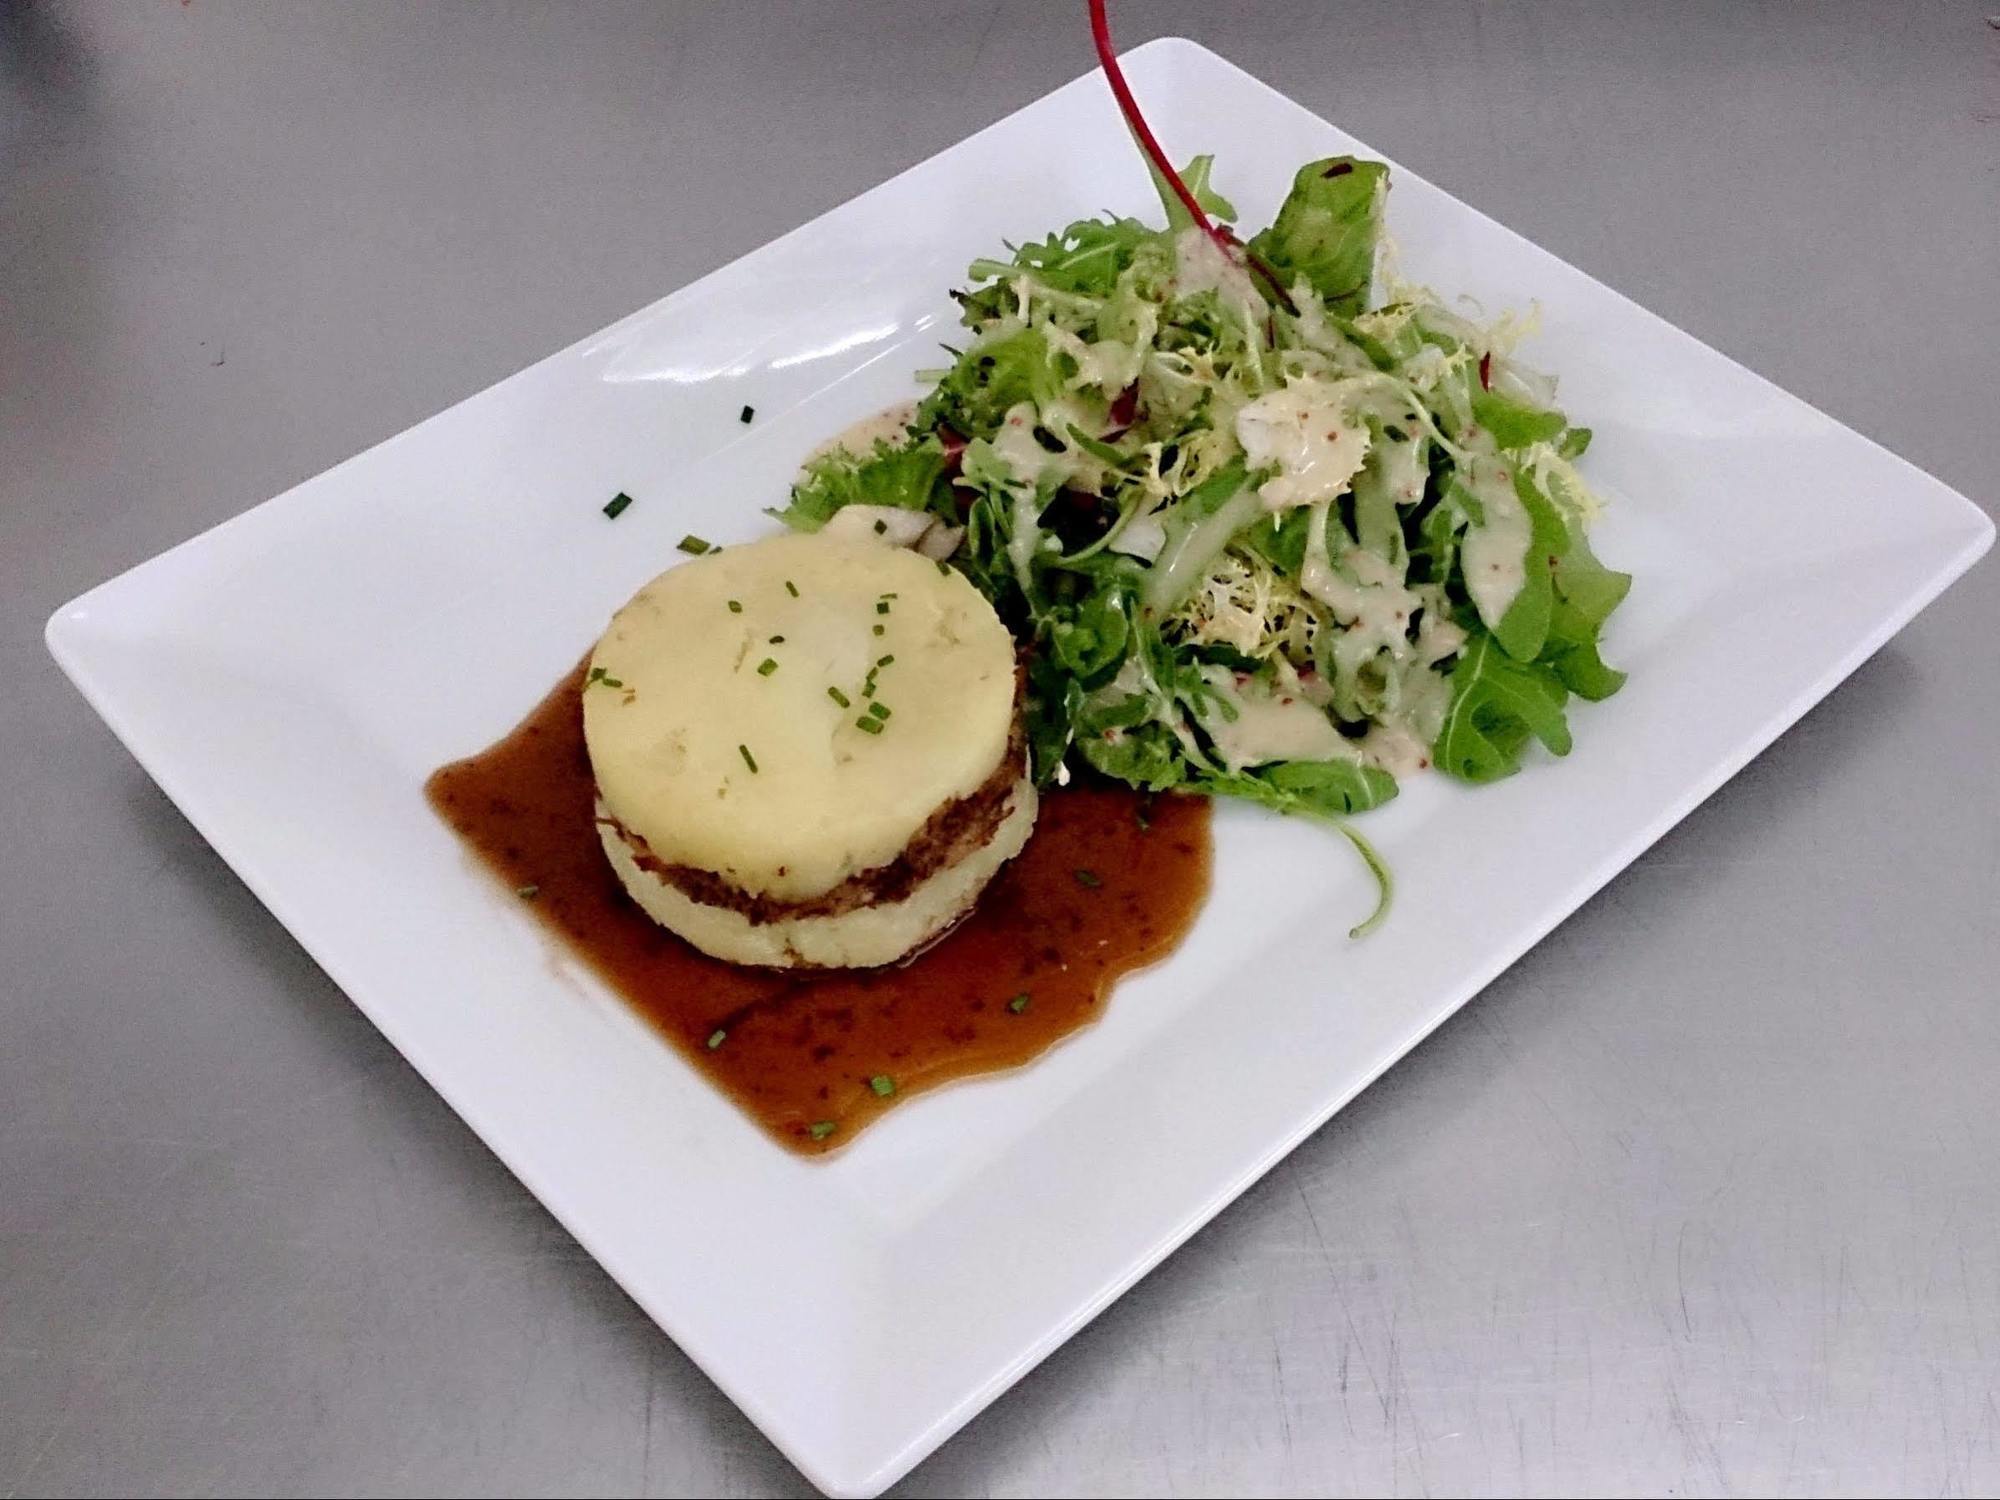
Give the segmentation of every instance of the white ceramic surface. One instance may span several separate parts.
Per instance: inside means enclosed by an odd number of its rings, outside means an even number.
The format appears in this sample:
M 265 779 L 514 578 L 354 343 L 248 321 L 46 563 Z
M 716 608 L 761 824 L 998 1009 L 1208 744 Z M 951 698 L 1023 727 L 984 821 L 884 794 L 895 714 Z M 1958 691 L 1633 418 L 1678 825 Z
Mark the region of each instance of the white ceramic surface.
M 1607 651 L 1633 678 L 1620 697 L 1575 711 L 1576 753 L 1486 790 L 1417 783 L 1365 826 L 1396 868 L 1401 898 L 1389 926 L 1361 945 L 1339 937 L 1370 896 L 1349 853 L 1321 830 L 1223 808 L 1213 898 L 1182 952 L 1121 988 L 1105 1020 L 1030 1069 L 912 1101 L 835 1158 L 813 1163 L 782 1154 L 537 929 L 467 858 L 421 800 L 425 774 L 510 728 L 689 530 L 723 542 L 760 534 L 802 451 L 851 420 L 902 396 L 954 325 L 946 290 L 973 256 L 1101 209 L 1152 215 L 1152 194 L 1101 81 L 1093 74 L 621 323 L 64 606 L 48 626 L 55 656 L 165 791 L 374 1022 L 608 1270 L 813 1480 L 834 1493 L 874 1494 L 900 1475 L 1262 1173 L 1835 685 L 1991 544 L 1992 523 L 1934 480 L 1400 169 L 1389 212 L 1406 274 L 1494 306 L 1541 303 L 1544 331 L 1526 357 L 1562 375 L 1564 405 L 1598 434 L 1585 471 L 1613 500 L 1597 550 L 1638 577 Z M 1363 146 L 1191 43 L 1158 41 L 1130 55 L 1132 80 L 1173 155 L 1217 152 L 1219 184 L 1253 226 L 1269 217 L 1298 161 Z M 620 488 L 638 502 L 614 524 L 598 508 Z

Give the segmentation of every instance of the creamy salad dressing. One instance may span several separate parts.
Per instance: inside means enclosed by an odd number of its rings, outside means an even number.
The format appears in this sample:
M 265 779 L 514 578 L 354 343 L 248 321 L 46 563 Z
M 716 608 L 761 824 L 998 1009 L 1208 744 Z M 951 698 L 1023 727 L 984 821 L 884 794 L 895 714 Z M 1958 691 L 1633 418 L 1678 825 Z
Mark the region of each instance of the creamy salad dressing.
M 838 449 L 859 457 L 869 456 L 878 440 L 900 445 L 908 439 L 907 429 L 916 414 L 916 402 L 900 402 L 859 420 L 818 445 L 807 454 L 806 462 L 810 463 Z
M 1106 470 L 1102 462 L 1075 445 L 1070 428 L 1094 435 L 1103 424 L 1102 410 L 1078 398 L 1063 396 L 1038 409 L 1033 402 L 1022 402 L 1011 408 L 990 445 L 1017 483 L 1035 491 L 1051 480 L 1058 484 L 1075 484 L 1093 490 L 1101 486 Z M 1061 451 L 1050 451 L 1034 436 L 1037 425 L 1063 445 Z
M 1532 536 L 1532 520 L 1516 492 L 1508 466 L 1499 457 L 1491 435 L 1479 432 L 1467 440 L 1459 477 L 1480 505 L 1483 517 L 1466 531 L 1461 556 L 1467 591 L 1487 627 L 1496 629 L 1525 582 L 1525 562 Z
M 1346 490 L 1366 457 L 1370 443 L 1370 431 L 1352 410 L 1356 381 L 1327 382 L 1301 377 L 1244 405 L 1235 415 L 1234 431 L 1252 470 L 1276 466 L 1279 472 L 1260 487 L 1259 493 L 1267 509 L 1277 510 L 1329 500 Z
M 1354 762 L 1361 758 L 1355 743 L 1342 735 L 1323 709 L 1301 695 L 1267 687 L 1253 679 L 1241 679 L 1224 666 L 1212 665 L 1202 668 L 1202 677 L 1235 714 L 1205 703 L 1201 720 L 1216 753 L 1232 772 L 1281 760 L 1340 760 Z
M 1346 374 L 1372 374 L 1375 367 L 1366 352 L 1328 319 L 1322 300 L 1302 278 L 1290 291 L 1298 310 L 1291 324 L 1301 344 L 1322 356 L 1336 369 Z M 1364 315 L 1356 324 L 1364 322 L 1369 315 Z
M 1142 362 L 1141 352 L 1135 346 L 1111 339 L 1090 342 L 1052 322 L 1041 329 L 1054 347 L 1071 358 L 1077 366 L 1077 373 L 1068 380 L 1070 389 L 1091 388 L 1098 390 L 1108 399 L 1113 398 L 1138 379 Z
M 1174 241 L 1176 257 L 1175 294 L 1183 297 L 1211 291 L 1216 293 L 1225 309 L 1234 312 L 1250 330 L 1259 327 L 1267 316 L 1267 306 L 1248 270 L 1220 248 L 1210 236 L 1195 226 L 1179 232 Z
M 1407 629 L 1421 600 L 1403 584 L 1399 571 L 1374 552 L 1358 546 L 1345 546 L 1337 564 L 1330 556 L 1328 540 L 1331 501 L 1322 501 L 1313 508 L 1307 531 L 1307 546 L 1300 580 L 1304 591 L 1330 608 L 1341 630 L 1334 643 L 1335 658 L 1344 665 L 1356 665 L 1386 650 L 1400 659 L 1408 651 Z

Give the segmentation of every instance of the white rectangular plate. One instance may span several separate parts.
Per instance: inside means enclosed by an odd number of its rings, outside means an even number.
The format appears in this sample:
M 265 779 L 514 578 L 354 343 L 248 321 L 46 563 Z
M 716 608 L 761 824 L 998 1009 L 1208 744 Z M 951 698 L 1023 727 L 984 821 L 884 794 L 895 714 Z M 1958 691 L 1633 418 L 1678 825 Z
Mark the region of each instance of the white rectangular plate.
M 1244 1189 L 1794 721 L 1981 554 L 1994 528 L 1969 501 L 1401 168 L 1388 207 L 1407 275 L 1495 307 L 1539 302 L 1545 323 L 1530 360 L 1562 375 L 1565 406 L 1597 431 L 1586 474 L 1613 499 L 1597 549 L 1638 578 L 1608 645 L 1632 679 L 1620 697 L 1576 711 L 1577 751 L 1487 790 L 1424 781 L 1365 824 L 1398 873 L 1401 900 L 1387 928 L 1358 945 L 1337 937 L 1371 897 L 1342 840 L 1247 809 L 1221 809 L 1214 894 L 1182 952 L 1121 988 L 1105 1019 L 1029 1069 L 912 1101 L 831 1160 L 782 1153 L 536 927 L 427 809 L 425 775 L 510 729 L 689 531 L 725 542 L 761 535 L 804 450 L 850 421 L 905 396 L 955 322 L 946 292 L 973 257 L 1104 209 L 1153 217 L 1149 183 L 1100 78 L 1092 74 L 646 310 L 80 598 L 50 620 L 50 649 L 133 754 L 310 953 L 555 1215 L 816 1484 L 869 1496 L 890 1484 Z M 1131 54 L 1132 79 L 1177 160 L 1209 150 L 1247 225 L 1266 223 L 1300 162 L 1367 148 L 1198 46 L 1170 39 Z M 619 489 L 638 502 L 613 525 L 598 510 Z

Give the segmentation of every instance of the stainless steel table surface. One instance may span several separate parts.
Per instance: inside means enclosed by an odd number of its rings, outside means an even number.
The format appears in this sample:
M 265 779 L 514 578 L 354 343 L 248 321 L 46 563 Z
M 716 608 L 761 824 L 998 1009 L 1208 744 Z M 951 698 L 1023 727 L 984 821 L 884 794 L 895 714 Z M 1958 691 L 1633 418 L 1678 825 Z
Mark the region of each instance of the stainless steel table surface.
M 521 6 L 0 1 L 0 1493 L 802 1493 L 806 1484 L 484 1150 L 199 840 L 56 673 L 38 635 L 55 605 L 761 243 L 1086 69 L 1081 2 Z M 2000 571 L 1990 560 L 1455 1020 L 904 1483 L 917 1494 L 1969 1493 L 2000 1485 Z M 1191 34 L 1458 194 L 1992 506 L 2000 492 L 2000 26 L 1973 4 L 1124 4 L 1119 41 Z

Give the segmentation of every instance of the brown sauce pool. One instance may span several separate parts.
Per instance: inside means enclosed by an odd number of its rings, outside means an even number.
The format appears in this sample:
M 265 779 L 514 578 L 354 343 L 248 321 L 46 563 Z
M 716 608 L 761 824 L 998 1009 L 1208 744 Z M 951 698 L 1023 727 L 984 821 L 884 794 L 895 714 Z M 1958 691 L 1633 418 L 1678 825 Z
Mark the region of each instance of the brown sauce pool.
M 895 1102 L 952 1079 L 1019 1066 L 1096 1017 L 1119 976 L 1164 957 L 1187 932 L 1207 892 L 1210 862 L 1209 808 L 1206 799 L 1145 796 L 1109 785 L 1075 786 L 1046 794 L 1030 844 L 990 886 L 972 915 L 944 939 L 901 968 L 802 975 L 742 968 L 708 958 L 655 924 L 625 895 L 602 852 L 594 823 L 594 788 L 582 731 L 580 664 L 512 734 L 479 755 L 440 768 L 425 788 L 433 807 L 532 914 L 566 942 L 697 1067 L 783 1145 L 810 1155 L 836 1149 Z

